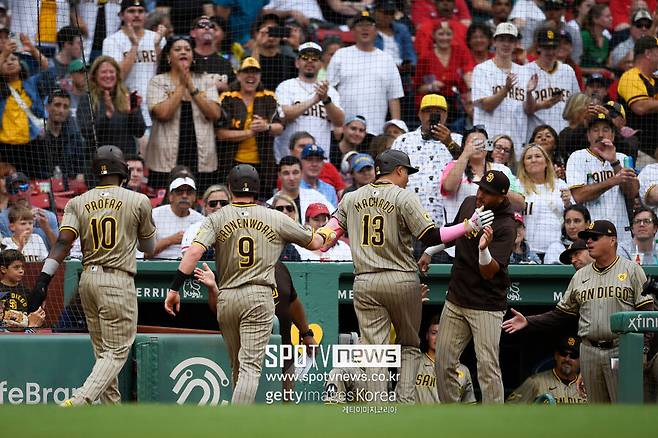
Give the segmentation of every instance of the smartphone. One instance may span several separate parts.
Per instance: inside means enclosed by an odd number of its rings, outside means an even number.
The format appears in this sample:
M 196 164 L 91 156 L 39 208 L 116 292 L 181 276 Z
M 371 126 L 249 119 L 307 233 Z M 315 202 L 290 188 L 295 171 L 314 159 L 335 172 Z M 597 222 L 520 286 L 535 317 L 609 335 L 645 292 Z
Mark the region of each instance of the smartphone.
M 437 112 L 431 112 L 429 118 L 429 122 L 430 126 L 440 125 L 440 114 Z
M 269 28 L 268 33 L 269 36 L 275 38 L 286 38 L 290 37 L 291 33 L 291 29 L 290 27 L 282 26 L 274 26 Z
M 137 108 L 138 104 L 138 91 L 136 90 L 130 94 L 130 111 L 134 111 Z
M 17 48 L 16 49 L 16 53 L 19 53 L 24 52 L 24 47 L 21 41 L 19 36 L 15 33 L 10 31 L 9 35 L 9 39 L 13 40 L 16 44 Z
M 492 139 L 487 139 L 485 143 L 484 151 L 490 152 L 494 150 L 494 140 Z

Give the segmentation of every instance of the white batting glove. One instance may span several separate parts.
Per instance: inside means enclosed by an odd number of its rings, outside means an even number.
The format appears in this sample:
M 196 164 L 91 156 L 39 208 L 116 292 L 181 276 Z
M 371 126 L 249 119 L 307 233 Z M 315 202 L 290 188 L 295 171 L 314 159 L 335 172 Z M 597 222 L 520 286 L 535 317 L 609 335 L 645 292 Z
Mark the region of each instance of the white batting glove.
M 475 210 L 468 222 L 474 232 L 478 232 L 482 230 L 485 226 L 489 225 L 493 222 L 494 218 L 494 213 L 490 210 L 483 210 L 484 207 L 481 207 Z

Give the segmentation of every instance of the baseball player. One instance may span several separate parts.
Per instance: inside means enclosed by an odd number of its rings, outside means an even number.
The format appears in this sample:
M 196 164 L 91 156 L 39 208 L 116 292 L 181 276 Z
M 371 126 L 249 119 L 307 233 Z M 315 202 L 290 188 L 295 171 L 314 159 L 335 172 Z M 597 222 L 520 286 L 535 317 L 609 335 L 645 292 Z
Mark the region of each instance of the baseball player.
M 519 312 L 512 309 L 514 317 L 504 322 L 502 326 L 507 333 L 514 333 L 528 326 L 537 329 L 544 329 L 562 326 L 571 319 L 578 318 L 578 334 L 582 340 L 580 351 L 582 376 L 589 403 L 600 403 L 615 402 L 617 395 L 617 375 L 612 369 L 611 361 L 619 355 L 619 335 L 611 332 L 610 325 L 610 315 L 616 312 L 638 310 L 653 310 L 653 297 L 642 295 L 646 276 L 639 265 L 617 255 L 617 232 L 613 223 L 606 220 L 596 220 L 586 230 L 579 232 L 579 237 L 586 241 L 588 250 L 594 262 L 578 270 L 571 280 L 564 295 L 554 310 L 540 315 L 525 317 Z
M 150 201 L 145 195 L 120 187 L 123 181 L 129 177 L 129 171 L 121 150 L 115 146 L 107 145 L 98 148 L 92 163 L 92 170 L 99 179 L 99 185 L 85 193 L 72 199 L 66 206 L 57 242 L 51 250 L 38 278 L 33 295 L 45 298 L 48 285 L 61 263 L 68 254 L 75 239 L 79 237 L 83 256 L 82 262 L 83 268 L 78 288 L 91 338 L 96 361 L 91 373 L 83 385 L 72 398 L 64 401 L 63 406 L 71 406 L 92 403 L 100 398 L 101 402 L 115 404 L 120 402 L 117 377 L 126 360 L 136 335 L 137 323 L 137 296 L 133 278 L 136 272 L 136 247 L 144 253 L 152 253 L 155 248 L 155 226 L 152 218 Z
M 211 246 L 215 246 L 217 270 L 220 274 L 217 304 L 217 317 L 231 360 L 234 387 L 232 401 L 236 404 L 246 404 L 254 402 L 260 377 L 265 348 L 271 335 L 275 306 L 273 296 L 276 292 L 274 266 L 286 243 L 293 242 L 312 250 L 319 249 L 335 233 L 323 227 L 314 232 L 293 221 L 283 213 L 254 204 L 260 188 L 260 179 L 254 167 L 247 164 L 241 164 L 234 167 L 228 174 L 228 184 L 233 200 L 231 204 L 212 214 L 205 219 L 191 246 L 185 253 L 167 295 L 164 305 L 166 311 L 174 317 L 180 308 L 180 297 L 178 292 L 186 279 L 190 278 L 197 263 L 204 252 Z M 312 336 L 312 332 L 300 334 Z
M 432 320 L 426 331 L 426 340 L 428 347 L 427 351 L 422 355 L 415 381 L 416 397 L 417 403 L 424 404 L 431 404 L 440 403 L 436 386 L 435 358 L 436 354 L 435 346 L 439 330 L 439 315 L 436 315 Z M 457 367 L 457 372 L 460 389 L 460 402 L 465 403 L 475 403 L 476 401 L 469 369 L 460 362 Z
M 566 265 L 571 264 L 575 269 L 577 271 L 583 267 L 593 262 L 594 261 L 590 255 L 585 240 L 578 238 L 561 253 L 559 259 L 561 264 Z
M 424 210 L 417 195 L 405 189 L 410 174 L 417 173 L 417 169 L 411 166 L 408 155 L 402 151 L 390 149 L 383 152 L 378 156 L 375 163 L 376 181 L 344 196 L 327 227 L 336 230 L 338 235 L 345 231 L 349 233 L 355 270 L 354 291 L 354 304 L 363 344 L 388 344 L 391 321 L 397 335 L 397 340 L 401 345 L 401 358 L 400 379 L 396 388 L 397 402 L 410 403 L 415 401 L 414 381 L 421 355 L 419 348 L 419 334 L 421 318 L 421 300 L 417 267 L 412 254 L 412 237 L 422 241 L 424 245 L 430 246 L 448 242 L 474 230 L 478 231 L 485 225 L 493 222 L 493 213 L 479 209 L 461 223 L 452 227 L 436 228 L 428 213 Z M 376 378 L 385 372 L 382 368 L 368 368 L 369 378 L 367 384 L 370 400 L 381 402 L 387 387 L 386 379 Z
M 544 394 L 550 394 L 558 404 L 568 404 L 587 403 L 586 398 L 579 393 L 577 383 L 580 367 L 579 356 L 580 340 L 573 336 L 568 336 L 560 341 L 554 353 L 555 364 L 553 368 L 533 375 L 527 378 L 522 385 L 509 395 L 506 403 L 531 403 Z

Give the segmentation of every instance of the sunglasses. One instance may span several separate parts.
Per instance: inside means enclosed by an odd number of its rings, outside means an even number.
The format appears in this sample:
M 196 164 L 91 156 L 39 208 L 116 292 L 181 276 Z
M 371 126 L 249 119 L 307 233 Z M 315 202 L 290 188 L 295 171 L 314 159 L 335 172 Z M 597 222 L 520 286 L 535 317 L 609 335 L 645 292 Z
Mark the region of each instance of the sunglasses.
M 198 22 L 195 27 L 198 29 L 214 29 L 217 27 L 214 23 L 210 22 Z
M 274 208 L 274 209 L 280 212 L 284 212 L 293 213 L 295 210 L 294 206 L 290 205 L 280 205 L 275 207 Z
M 567 357 L 573 359 L 578 359 L 579 357 L 579 352 L 575 351 L 569 351 L 561 350 L 557 353 L 562 357 Z
M 598 235 L 591 235 L 586 238 L 589 240 L 591 239 L 593 242 L 597 242 L 602 236 Z
M 640 23 L 635 23 L 633 24 L 636 28 L 649 30 L 652 26 L 653 25 L 651 23 L 643 22 Z
M 308 61 L 312 62 L 319 61 L 320 59 L 320 57 L 311 55 L 303 54 L 299 56 L 300 59 L 304 61 Z
M 21 183 L 23 184 L 11 185 L 7 188 L 8 193 L 12 195 L 16 195 L 20 192 L 24 192 L 28 191 L 30 187 L 29 183 Z
M 208 201 L 207 204 L 210 208 L 216 208 L 218 204 L 219 204 L 223 207 L 230 204 L 230 201 L 226 200 L 210 200 L 212 201 Z

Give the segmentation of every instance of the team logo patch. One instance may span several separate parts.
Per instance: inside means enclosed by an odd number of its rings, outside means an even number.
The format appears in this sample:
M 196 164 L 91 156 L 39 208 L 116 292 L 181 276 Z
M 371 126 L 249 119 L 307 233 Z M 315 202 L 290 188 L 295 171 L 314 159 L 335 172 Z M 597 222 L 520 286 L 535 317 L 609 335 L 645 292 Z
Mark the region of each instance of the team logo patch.
M 553 31 L 549 30 L 547 33 L 547 37 L 552 40 L 555 37 Z
M 589 226 L 588 225 L 588 229 L 592 230 L 594 227 L 594 222 L 591 222 Z
M 104 164 L 100 166 L 100 173 L 103 175 L 108 173 L 108 169 L 106 165 Z
M 245 217 L 249 216 L 249 212 L 245 210 L 243 210 L 239 212 L 240 215 L 244 217 Z
M 494 174 L 491 172 L 489 173 L 488 173 L 486 177 L 486 181 L 490 183 L 491 182 L 492 182 L 494 178 Z
M 620 274 L 616 277 L 621 281 L 625 281 L 628 275 L 627 272 L 625 272 Z
M 249 192 L 249 190 L 248 183 L 246 182 L 244 182 L 243 187 L 243 191 L 248 192 Z
M 423 212 L 423 216 L 426 220 L 430 221 L 431 220 L 430 216 L 426 211 L 424 214 Z
M 575 346 L 576 342 L 575 338 L 571 337 L 569 337 L 567 341 L 567 344 L 570 346 Z

